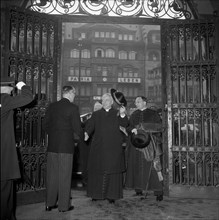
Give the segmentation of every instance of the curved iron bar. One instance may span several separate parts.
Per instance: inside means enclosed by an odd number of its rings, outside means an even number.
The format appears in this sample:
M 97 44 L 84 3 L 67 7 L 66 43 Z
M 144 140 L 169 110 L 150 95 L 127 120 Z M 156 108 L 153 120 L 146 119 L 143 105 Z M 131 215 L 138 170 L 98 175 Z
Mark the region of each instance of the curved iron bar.
M 190 9 L 185 0 L 134 0 L 130 1 L 124 0 L 71 0 L 68 1 L 64 0 L 46 0 L 48 1 L 31 0 L 31 4 L 28 8 L 35 11 L 42 13 L 52 14 L 71 15 L 80 15 L 109 16 L 116 17 L 114 16 L 125 17 L 132 17 L 155 18 L 183 19 L 192 19 L 192 14 Z

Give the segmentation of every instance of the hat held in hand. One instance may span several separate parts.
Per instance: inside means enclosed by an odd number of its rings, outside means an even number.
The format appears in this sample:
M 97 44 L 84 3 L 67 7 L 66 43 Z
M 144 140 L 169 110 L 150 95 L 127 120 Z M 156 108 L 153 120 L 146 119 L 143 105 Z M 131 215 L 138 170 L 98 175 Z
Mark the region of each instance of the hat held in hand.
M 112 88 L 110 91 L 111 95 L 112 95 L 113 99 L 119 106 L 123 106 L 126 107 L 127 103 L 127 102 L 124 95 L 123 94 L 123 93 L 116 90 Z
M 2 76 L 4 77 L 1 77 L 0 85 L 3 86 L 13 86 L 15 82 L 15 81 L 12 77 L 6 76 Z
M 142 149 L 143 148 L 147 147 L 149 144 L 151 140 L 150 134 L 147 132 L 146 132 L 142 129 L 138 129 L 137 132 L 136 136 L 134 133 L 131 135 L 131 142 L 134 146 L 134 147 Z

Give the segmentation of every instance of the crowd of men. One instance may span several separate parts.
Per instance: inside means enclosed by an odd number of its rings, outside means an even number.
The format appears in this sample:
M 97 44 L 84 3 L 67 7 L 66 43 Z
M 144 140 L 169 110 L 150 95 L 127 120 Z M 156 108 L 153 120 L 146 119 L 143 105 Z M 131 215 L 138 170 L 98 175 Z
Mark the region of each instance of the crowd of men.
M 102 95 L 102 103 L 96 103 L 94 110 L 86 121 L 81 121 L 79 112 L 79 108 L 74 102 L 76 91 L 73 86 L 65 85 L 62 90 L 62 96 L 61 100 L 52 103 L 48 106 L 43 123 L 43 125 L 48 136 L 47 156 L 46 189 L 46 202 L 45 200 L 46 212 L 58 208 L 59 212 L 72 211 L 74 207 L 71 202 L 71 186 L 75 144 L 76 138 L 80 149 L 84 150 L 83 165 L 84 163 L 83 174 L 84 180 L 86 184 L 87 194 L 94 202 L 98 200 L 107 200 L 111 203 L 115 203 L 116 200 L 123 198 L 123 188 L 126 187 L 135 190 L 136 195 L 142 195 L 149 190 L 153 190 L 157 201 L 163 200 L 163 187 L 162 164 L 161 158 L 162 154 L 161 118 L 158 112 L 147 107 L 147 98 L 143 96 L 136 97 L 135 101 L 136 109 L 131 115 L 127 115 L 127 102 L 123 94 L 115 89 L 111 89 L 110 92 Z M 26 105 L 33 100 L 32 90 L 21 81 L 15 85 L 10 78 L 6 77 L 1 82 L 1 125 L 5 129 L 1 131 L 1 211 L 1 220 L 16 219 L 14 214 L 13 185 L 14 180 L 20 178 L 20 174 L 16 152 L 13 122 L 13 109 Z M 22 91 L 16 96 L 10 96 L 14 88 Z M 7 164 L 10 160 L 10 166 Z M 124 141 L 126 144 L 124 148 Z

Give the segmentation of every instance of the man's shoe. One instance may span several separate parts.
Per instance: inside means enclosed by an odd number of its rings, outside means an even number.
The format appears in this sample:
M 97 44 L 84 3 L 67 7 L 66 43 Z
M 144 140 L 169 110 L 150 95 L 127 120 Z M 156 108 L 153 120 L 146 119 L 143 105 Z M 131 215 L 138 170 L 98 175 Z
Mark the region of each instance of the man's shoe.
M 46 206 L 45 210 L 48 211 L 52 211 L 50 210 L 55 209 L 59 207 L 56 205 L 54 206 Z
M 115 202 L 115 200 L 113 199 L 108 199 L 108 201 L 110 204 L 114 204 Z
M 143 192 L 141 191 L 136 191 L 136 196 L 143 196 Z
M 74 206 L 70 206 L 68 210 L 59 210 L 59 212 L 65 212 L 70 211 L 74 209 Z
M 163 199 L 163 195 L 160 195 L 156 196 L 156 201 L 162 201 Z

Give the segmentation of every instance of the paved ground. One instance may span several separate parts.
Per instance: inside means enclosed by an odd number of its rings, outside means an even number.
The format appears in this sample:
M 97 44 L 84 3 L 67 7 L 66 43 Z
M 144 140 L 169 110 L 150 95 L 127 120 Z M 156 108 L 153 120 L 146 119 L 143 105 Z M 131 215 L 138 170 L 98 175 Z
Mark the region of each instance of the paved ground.
M 110 204 L 106 201 L 98 201 L 94 202 L 86 196 L 86 191 L 74 189 L 72 192 L 72 204 L 76 208 L 72 211 L 64 213 L 59 213 L 57 209 L 53 210 L 50 212 L 45 212 L 45 203 L 40 203 L 18 206 L 16 215 L 18 220 L 201 220 L 219 220 L 219 200 L 190 199 L 181 199 L 165 197 L 162 202 L 156 202 L 152 193 L 145 199 L 135 196 L 133 190 L 124 190 L 124 198 L 118 201 L 114 204 Z

